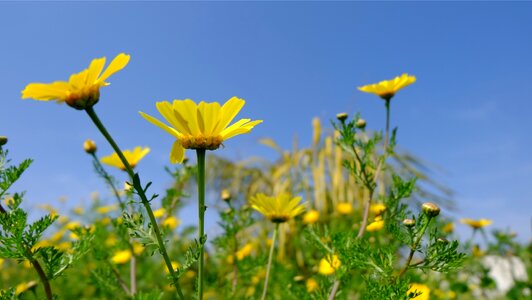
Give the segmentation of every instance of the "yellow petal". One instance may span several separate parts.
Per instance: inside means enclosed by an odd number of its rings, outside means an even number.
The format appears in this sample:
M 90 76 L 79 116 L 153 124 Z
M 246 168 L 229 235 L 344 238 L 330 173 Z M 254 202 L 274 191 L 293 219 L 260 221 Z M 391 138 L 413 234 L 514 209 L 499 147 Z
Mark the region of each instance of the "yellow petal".
M 93 84 L 98 78 L 98 77 L 102 71 L 106 61 L 106 57 L 101 57 L 103 58 L 93 59 L 91 63 L 88 70 L 87 83 L 89 84 Z
M 86 69 L 78 73 L 71 75 L 69 79 L 69 83 L 73 89 L 79 89 L 83 88 L 86 84 L 86 81 L 88 73 L 88 69 Z
M 69 88 L 69 83 L 62 81 L 57 81 L 49 84 L 41 83 L 34 83 L 28 84 L 22 92 L 22 99 L 32 98 L 36 100 L 40 100 L 45 101 L 57 99 L 64 99 L 67 95 Z
M 178 114 L 176 114 L 173 105 L 167 101 L 156 102 L 156 107 L 159 112 L 165 119 L 169 123 L 180 132 L 184 134 L 191 134 L 191 133 L 186 121 Z
M 198 121 L 200 126 L 200 130 L 204 133 L 205 136 L 215 136 L 219 134 L 213 134 L 213 131 L 219 123 L 220 119 L 220 113 L 221 109 L 220 104 L 216 102 L 210 103 L 206 103 L 202 101 L 198 106 Z
M 244 100 L 236 97 L 232 97 L 222 106 L 221 111 L 221 115 L 220 120 L 218 124 L 214 130 L 214 133 L 222 132 L 229 124 L 234 118 L 245 104 Z
M 263 122 L 263 120 L 257 120 L 250 122 L 249 123 L 250 119 L 242 119 L 232 125 L 226 129 L 221 133 L 223 139 L 226 140 L 237 135 L 247 133 L 255 126 Z
M 106 69 L 98 80 L 103 82 L 104 81 L 113 74 L 122 69 L 127 65 L 130 59 L 130 56 L 123 53 L 120 53 L 120 54 L 116 56 Z
M 170 159 L 171 163 L 175 164 L 176 163 L 180 163 L 183 161 L 184 157 L 184 153 L 185 149 L 182 146 L 179 141 L 175 141 L 172 148 L 170 155 Z
M 176 138 L 178 138 L 178 139 L 182 137 L 182 135 L 173 128 L 168 126 L 157 119 L 149 115 L 142 112 L 139 112 L 140 115 L 144 118 L 151 123 L 164 130 Z
M 201 133 L 198 125 L 197 112 L 197 107 L 196 103 L 189 99 L 183 100 L 174 100 L 173 105 L 173 109 L 176 117 L 179 121 L 183 122 L 183 127 L 188 127 L 190 130 L 190 134 L 196 136 Z

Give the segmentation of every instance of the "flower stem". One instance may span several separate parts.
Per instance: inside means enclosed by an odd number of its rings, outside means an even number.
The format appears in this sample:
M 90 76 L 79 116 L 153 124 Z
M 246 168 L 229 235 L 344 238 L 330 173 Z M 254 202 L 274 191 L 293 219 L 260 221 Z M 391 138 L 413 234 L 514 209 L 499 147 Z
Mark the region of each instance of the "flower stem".
M 266 299 L 266 297 L 268 286 L 269 276 L 271 268 L 273 255 L 274 252 L 275 244 L 276 237 L 278 233 L 279 227 L 279 223 L 276 223 L 275 228 L 273 233 L 272 242 L 269 254 L 267 269 L 264 285 L 263 291 L 261 299 L 262 300 Z
M 204 245 L 206 241 L 206 237 L 204 237 L 204 218 L 206 209 L 205 202 L 205 163 L 206 149 L 196 149 L 197 156 L 198 176 L 198 214 L 199 222 L 198 235 L 198 239 L 200 243 L 200 255 L 198 269 L 198 295 L 197 299 L 202 300 L 203 298 L 203 291 L 204 269 Z
M 385 138 L 383 146 L 383 155 L 381 159 L 380 159 L 373 177 L 373 181 L 372 182 L 376 184 L 382 168 L 388 155 L 389 134 L 390 120 L 390 99 L 386 100 L 385 99 L 386 115 L 385 134 Z M 369 198 L 365 204 L 362 224 L 357 235 L 357 239 L 358 238 L 362 237 L 366 229 L 367 222 L 369 215 L 369 211 L 374 192 L 375 187 L 368 186 L 369 194 Z
M 122 152 L 104 126 L 100 120 L 92 107 L 90 107 L 85 109 L 85 110 L 95 125 L 112 147 L 117 154 L 124 165 L 129 176 L 133 184 L 134 189 L 136 190 L 148 214 L 152 226 L 158 242 L 159 250 L 162 255 L 168 270 L 172 277 L 174 285 L 178 294 L 178 299 L 185 299 L 178 281 L 178 277 L 172 265 L 162 238 L 160 230 L 158 226 L 149 202 L 141 185 L 138 176 L 134 174 L 133 170 Z
M 39 263 L 36 259 L 30 259 L 30 263 L 32 264 L 34 268 L 37 272 L 43 284 L 47 300 L 51 300 L 53 299 L 53 295 L 49 281 L 44 271 Z
M 432 219 L 432 217 L 428 217 L 427 221 L 423 226 L 418 234 L 417 238 L 411 246 L 411 249 L 408 257 L 405 263 L 405 265 L 399 274 L 398 277 L 400 277 L 409 269 L 411 261 L 412 261 L 414 253 L 416 252 L 417 247 L 418 247 L 427 228 Z

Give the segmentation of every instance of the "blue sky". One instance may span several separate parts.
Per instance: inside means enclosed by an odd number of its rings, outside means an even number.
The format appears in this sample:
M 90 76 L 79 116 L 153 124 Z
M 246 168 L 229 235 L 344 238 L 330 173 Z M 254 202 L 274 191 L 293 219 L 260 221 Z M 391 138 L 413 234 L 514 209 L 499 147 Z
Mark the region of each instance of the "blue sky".
M 93 176 L 90 160 L 80 147 L 86 138 L 95 139 L 100 146 L 100 155 L 112 152 L 85 115 L 66 106 L 20 99 L 20 92 L 28 82 L 63 80 L 73 73 L 86 68 L 93 58 L 104 56 L 111 58 L 122 51 L 131 54 L 130 65 L 110 79 L 112 85 L 103 89 L 96 109 L 123 149 L 148 144 L 153 150 L 138 166 L 143 177 L 155 182 L 154 191 L 170 183 L 162 167 L 167 164 L 172 140 L 167 134 L 147 123 L 136 113 L 140 110 L 156 115 L 155 101 L 187 98 L 222 102 L 235 95 L 248 100 L 240 116 L 265 120 L 251 134 L 228 141 L 219 154 L 234 158 L 244 158 L 253 155 L 273 156 L 270 150 L 258 144 L 258 138 L 271 137 L 287 149 L 296 135 L 304 146 L 310 142 L 311 119 L 318 115 L 326 124 L 338 111 L 361 112 L 371 125 L 383 123 L 384 113 L 382 102 L 374 96 L 356 91 L 357 86 L 392 78 L 405 72 L 416 75 L 419 80 L 393 98 L 392 124 L 399 127 L 399 145 L 446 171 L 437 177 L 455 191 L 456 217 L 491 218 L 497 228 L 513 228 L 524 242 L 531 238 L 532 194 L 530 187 L 532 171 L 530 128 L 532 49 L 532 3 L 384 2 L 252 2 L 161 2 L 29 3 L 1 2 L 0 7 L 0 29 L 2 40 L 0 51 L 0 134 L 10 136 L 9 147 L 14 162 L 30 156 L 36 161 L 14 189 L 26 190 L 29 203 L 56 203 L 59 197 L 66 196 L 72 205 L 87 202 L 92 191 L 104 189 L 100 180 Z

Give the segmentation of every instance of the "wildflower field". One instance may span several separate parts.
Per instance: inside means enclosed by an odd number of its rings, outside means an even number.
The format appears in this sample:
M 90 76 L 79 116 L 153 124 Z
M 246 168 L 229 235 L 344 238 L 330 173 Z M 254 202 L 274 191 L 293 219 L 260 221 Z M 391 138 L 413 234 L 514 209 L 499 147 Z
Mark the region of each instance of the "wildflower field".
M 283 150 L 271 139 L 262 139 L 261 143 L 277 151 L 279 156 L 275 161 L 231 161 L 215 155 L 226 140 L 253 132 L 264 121 L 237 117 L 246 107 L 243 99 L 234 96 L 224 103 L 184 100 L 155 102 L 158 118 L 140 111 L 140 117 L 168 133 L 172 143 L 167 171 L 173 183 L 165 191 L 152 191 L 149 179 L 143 177 L 139 163 L 150 151 L 149 147 L 119 148 L 120 138 L 108 131 L 96 111 L 101 89 L 107 88 L 109 78 L 129 65 L 130 55 L 120 53 L 106 65 L 106 57 L 94 59 L 87 68 L 70 76 L 68 80 L 49 83 L 29 83 L 22 92 L 22 99 L 58 102 L 74 109 L 63 113 L 85 113 L 115 152 L 108 156 L 101 155 L 95 142 L 89 138 L 79 149 L 89 155 L 96 176 L 105 182 L 112 196 L 107 199 L 95 196 L 90 205 L 59 213 L 51 204 L 42 204 L 47 213 L 32 221 L 24 207 L 24 191 L 13 190 L 12 185 L 31 168 L 32 159 L 14 162 L 9 159 L 9 138 L 0 137 L 0 257 L 2 285 L 1 299 L 361 299 L 454 299 L 493 298 L 524 299 L 530 295 L 530 246 L 516 243 L 512 232 L 488 231 L 491 220 L 461 219 L 462 223 L 471 227 L 472 239 L 459 241 L 453 233 L 454 221 L 441 217 L 441 201 L 423 201 L 434 197 L 426 186 L 438 189 L 415 158 L 395 151 L 400 138 L 391 120 L 394 106 L 400 105 L 401 88 L 415 88 L 416 76 L 406 74 L 373 84 L 359 86 L 358 91 L 371 94 L 383 104 L 383 123 L 370 126 L 360 114 L 338 113 L 327 127 L 316 117 L 312 122 L 312 144 L 307 146 L 294 145 L 293 149 Z M 215 236 L 205 235 L 205 212 L 208 208 L 218 211 L 221 233 Z M 194 225 L 181 228 L 180 213 L 186 205 L 198 205 L 198 215 Z M 483 245 L 472 243 L 476 233 L 484 237 Z M 123 177 L 111 176 L 111 167 L 123 171 Z M 214 205 L 206 206 L 206 193 L 218 195 L 210 200 Z
M 532 3 L 316 2 L 88 2 L 0 2 L 0 64 L 0 300 L 81 300 L 106 299 L 167 300 L 210 299 L 313 300 L 427 300 L 532 299 L 531 179 L 532 173 L 530 126 Z

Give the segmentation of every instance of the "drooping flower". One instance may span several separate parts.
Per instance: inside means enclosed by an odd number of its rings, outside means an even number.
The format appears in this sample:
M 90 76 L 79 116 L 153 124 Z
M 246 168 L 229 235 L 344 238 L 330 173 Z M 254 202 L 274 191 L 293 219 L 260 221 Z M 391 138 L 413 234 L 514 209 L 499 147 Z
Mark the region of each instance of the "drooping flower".
M 479 229 L 487 226 L 491 224 L 492 224 L 492 220 L 486 219 L 475 220 L 466 218 L 464 218 L 459 221 L 462 223 L 468 225 L 474 229 Z
M 258 211 L 268 219 L 274 223 L 282 223 L 287 221 L 302 213 L 305 209 L 305 205 L 300 203 L 302 197 L 293 197 L 287 193 L 283 193 L 275 197 L 267 196 L 264 194 L 260 193 L 250 199 L 250 203 L 252 208 Z
M 150 152 L 150 147 L 144 147 L 136 146 L 132 151 L 128 149 L 123 151 L 122 152 L 124 156 L 128 162 L 133 169 L 143 157 Z M 99 160 L 103 163 L 120 169 L 124 171 L 126 170 L 124 165 L 116 152 L 108 156 L 103 157 Z
M 357 88 L 361 91 L 374 94 L 378 96 L 387 101 L 388 101 L 395 95 L 397 91 L 415 82 L 417 77 L 405 73 L 391 80 L 387 80 L 374 84 L 367 85 Z
M 410 299 L 421 300 L 429 300 L 430 298 L 430 289 L 427 285 L 419 283 L 412 283 L 410 286 L 409 290 L 407 291 L 407 295 L 410 295 L 416 293 L 421 293 L 417 296 Z
M 337 255 L 333 255 L 321 259 L 319 265 L 318 272 L 323 275 L 330 275 L 334 273 L 341 265 L 341 261 L 339 259 Z
M 91 107 L 99 101 L 100 91 L 100 87 L 110 85 L 106 81 L 111 75 L 124 68 L 129 62 L 130 56 L 120 52 L 111 62 L 104 71 L 103 69 L 106 61 L 105 57 L 94 59 L 88 68 L 78 73 L 71 75 L 68 81 L 57 81 L 50 83 L 29 83 L 22 92 L 22 99 L 32 98 L 36 100 L 46 101 L 55 100 L 58 102 L 65 102 L 70 106 L 80 110 Z
M 199 149 L 214 150 L 219 148 L 222 142 L 234 136 L 250 132 L 255 125 L 262 123 L 262 120 L 241 119 L 229 126 L 229 125 L 244 105 L 245 101 L 236 97 L 232 97 L 222 107 L 218 102 L 207 103 L 202 101 L 198 104 L 189 99 L 183 100 L 175 100 L 171 103 L 167 101 L 157 102 L 156 107 L 159 112 L 170 125 L 170 126 L 147 114 L 140 112 L 141 116 L 153 124 L 164 130 L 176 139 L 173 145 L 170 155 L 170 161 L 173 163 L 179 163 L 183 161 L 185 149 Z

